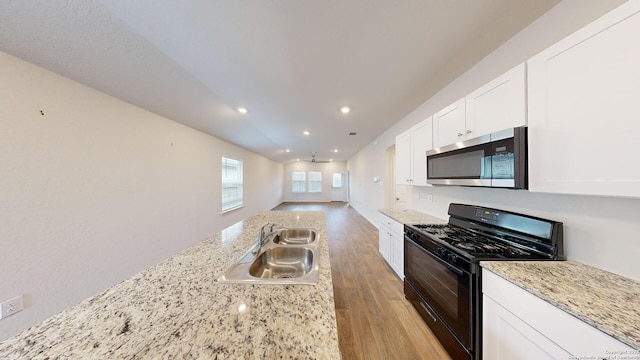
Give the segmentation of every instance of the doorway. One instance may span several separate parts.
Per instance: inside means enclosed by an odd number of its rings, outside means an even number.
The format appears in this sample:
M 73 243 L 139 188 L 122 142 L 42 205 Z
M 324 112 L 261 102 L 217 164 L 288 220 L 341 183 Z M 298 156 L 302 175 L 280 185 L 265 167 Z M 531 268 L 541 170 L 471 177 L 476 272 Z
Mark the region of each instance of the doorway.
M 332 182 L 331 202 L 345 202 L 344 179 L 343 173 L 332 173 Z
M 396 157 L 395 144 L 386 149 L 385 164 L 385 208 L 390 209 L 407 209 L 408 190 L 408 186 L 404 185 L 397 185 L 395 180 L 396 176 L 396 170 L 395 166 L 396 162 L 395 155 Z

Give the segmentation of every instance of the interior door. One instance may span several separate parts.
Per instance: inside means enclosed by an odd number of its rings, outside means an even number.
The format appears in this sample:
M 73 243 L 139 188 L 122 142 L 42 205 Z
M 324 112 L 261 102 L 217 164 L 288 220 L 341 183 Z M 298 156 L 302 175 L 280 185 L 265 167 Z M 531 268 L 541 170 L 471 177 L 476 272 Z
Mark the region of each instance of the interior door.
M 344 186 L 344 177 L 342 173 L 332 173 L 332 184 L 331 201 L 338 201 L 342 202 L 345 201 L 344 191 L 345 187 Z
M 407 209 L 408 187 L 409 186 L 403 185 L 395 185 L 394 191 L 395 195 L 394 208 L 397 209 Z

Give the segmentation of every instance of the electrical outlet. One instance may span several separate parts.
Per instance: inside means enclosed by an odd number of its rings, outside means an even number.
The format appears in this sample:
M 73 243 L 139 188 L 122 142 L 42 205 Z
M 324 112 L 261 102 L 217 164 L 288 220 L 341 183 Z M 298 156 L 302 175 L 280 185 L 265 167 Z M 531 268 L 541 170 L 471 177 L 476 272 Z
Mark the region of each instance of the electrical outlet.
M 0 304 L 0 320 L 14 314 L 22 310 L 23 308 L 23 297 L 24 296 L 20 295 L 16 297 L 8 300 Z

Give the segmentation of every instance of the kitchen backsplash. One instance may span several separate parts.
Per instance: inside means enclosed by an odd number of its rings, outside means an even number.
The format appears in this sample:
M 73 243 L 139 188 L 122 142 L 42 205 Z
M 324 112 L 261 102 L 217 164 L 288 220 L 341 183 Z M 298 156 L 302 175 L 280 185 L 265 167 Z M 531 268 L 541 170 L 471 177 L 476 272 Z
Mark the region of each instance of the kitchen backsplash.
M 447 211 L 449 203 L 454 202 L 473 204 L 513 211 L 563 222 L 565 247 L 567 258 L 619 274 L 640 281 L 640 269 L 635 265 L 640 257 L 640 245 L 638 239 L 640 232 L 640 222 L 637 214 L 640 214 L 640 200 L 636 199 L 535 193 L 515 190 L 455 187 L 410 187 L 409 208 L 439 217 L 448 218 Z

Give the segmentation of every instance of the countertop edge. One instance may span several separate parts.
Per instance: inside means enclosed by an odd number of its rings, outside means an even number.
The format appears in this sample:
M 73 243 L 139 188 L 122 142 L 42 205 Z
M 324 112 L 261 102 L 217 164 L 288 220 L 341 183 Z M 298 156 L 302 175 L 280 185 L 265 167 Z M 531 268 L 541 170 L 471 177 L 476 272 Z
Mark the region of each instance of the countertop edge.
M 638 299 L 640 292 L 640 282 L 600 269 L 574 261 L 481 261 L 481 267 L 488 270 L 542 300 L 636 350 L 640 350 L 640 327 L 633 325 L 635 320 L 618 321 L 607 323 L 606 319 L 619 318 L 629 319 L 624 315 L 612 316 L 611 306 L 618 312 L 633 313 L 633 318 L 640 319 L 640 310 L 634 308 L 626 301 L 616 301 L 609 296 L 603 296 L 597 291 L 618 291 L 619 297 L 624 298 Z M 525 279 L 522 273 L 530 273 L 537 270 L 552 277 L 553 272 L 547 271 L 548 267 L 555 267 L 559 270 L 565 270 L 566 281 L 554 281 L 543 278 L 535 279 L 531 277 Z M 592 283 L 580 281 L 580 277 L 570 275 L 586 273 L 583 278 L 591 278 Z M 595 305 L 591 307 L 600 317 L 587 309 L 587 305 Z M 624 325 L 619 329 L 613 324 Z M 556 284 L 555 288 L 551 289 L 550 284 Z M 582 294 L 578 298 L 574 294 Z M 582 297 L 582 301 L 576 300 Z
M 447 221 L 431 215 L 425 214 L 421 212 L 411 209 L 378 209 L 378 212 L 402 224 L 440 224 L 447 223 Z

